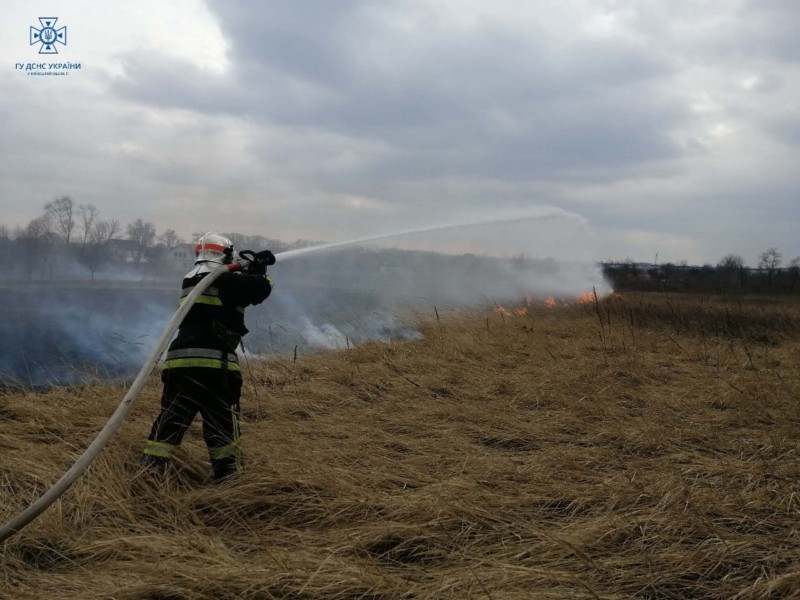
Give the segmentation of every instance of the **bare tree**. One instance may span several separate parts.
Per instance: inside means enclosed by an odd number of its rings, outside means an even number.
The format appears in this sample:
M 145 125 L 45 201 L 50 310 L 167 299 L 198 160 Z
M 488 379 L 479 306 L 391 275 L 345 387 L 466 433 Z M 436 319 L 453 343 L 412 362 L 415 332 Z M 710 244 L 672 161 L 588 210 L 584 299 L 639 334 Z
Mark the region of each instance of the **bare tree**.
M 744 268 L 744 259 L 740 255 L 734 254 L 728 254 L 721 259 L 718 264 L 719 268 L 731 270 L 736 270 Z
M 92 233 L 93 228 L 99 212 L 96 206 L 90 203 L 91 204 L 81 205 L 78 206 L 78 213 L 81 223 L 82 241 L 82 246 L 86 245 Z
M 155 227 L 153 223 L 149 222 L 145 222 L 141 219 L 138 219 L 127 226 L 127 234 L 129 238 L 137 243 L 137 249 L 134 260 L 137 265 L 140 264 L 142 258 L 149 247 L 153 245 L 156 235 Z
M 721 259 L 717 266 L 722 282 L 728 284 L 738 280 L 739 285 L 744 286 L 746 279 L 746 273 L 744 260 L 742 256 L 735 254 L 728 254 Z
M 120 223 L 115 219 L 107 219 L 96 221 L 89 231 L 83 257 L 84 264 L 89 268 L 91 275 L 91 279 L 94 280 L 96 271 L 100 268 L 107 258 L 106 252 L 108 243 L 114 236 L 120 232 Z
M 26 273 L 28 280 L 32 279 L 34 271 L 39 270 L 41 277 L 45 277 L 45 268 L 48 264 L 54 239 L 54 235 L 50 228 L 46 214 L 32 219 L 25 228 L 17 234 L 17 240 L 21 247 L 24 260 Z
M 800 279 L 800 256 L 799 256 L 792 259 L 789 264 L 789 270 L 791 274 L 792 278 L 791 284 L 790 291 L 794 291 L 795 287 L 797 283 Z
M 13 267 L 15 259 L 13 249 L 12 251 L 13 243 L 11 240 L 11 233 L 9 229 L 6 225 L 0 225 L 0 270 L 4 275 Z
M 45 214 L 52 222 L 55 228 L 55 232 L 62 236 L 66 243 L 70 243 L 71 236 L 75 226 L 75 211 L 76 207 L 74 201 L 68 196 L 64 196 L 44 205 Z
M 771 286 L 774 275 L 781 263 L 782 257 L 782 253 L 779 252 L 777 248 L 773 247 L 768 249 L 760 255 L 759 264 L 760 269 L 766 270 L 768 278 L 768 286 Z
M 175 248 L 184 242 L 183 238 L 177 234 L 176 230 L 168 229 L 158 236 L 158 240 L 166 247 L 167 251 L 171 250 Z
M 25 228 L 24 232 L 27 236 L 44 240 L 48 243 L 54 243 L 56 236 L 51 228 L 46 215 L 42 215 L 31 220 Z
M 114 219 L 106 219 L 98 222 L 94 227 L 92 241 L 99 243 L 106 243 L 121 231 L 121 226 L 118 220 Z

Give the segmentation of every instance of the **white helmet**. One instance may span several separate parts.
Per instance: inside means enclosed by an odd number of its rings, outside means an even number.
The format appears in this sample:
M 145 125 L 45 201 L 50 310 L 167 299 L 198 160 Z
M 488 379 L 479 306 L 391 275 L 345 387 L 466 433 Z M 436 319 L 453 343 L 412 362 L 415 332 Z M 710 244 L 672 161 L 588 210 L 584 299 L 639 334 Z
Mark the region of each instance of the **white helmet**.
M 208 263 L 215 263 L 220 265 L 229 264 L 233 261 L 234 249 L 232 241 L 226 237 L 215 232 L 207 232 L 199 239 L 195 248 L 195 253 L 196 257 L 195 264 Z

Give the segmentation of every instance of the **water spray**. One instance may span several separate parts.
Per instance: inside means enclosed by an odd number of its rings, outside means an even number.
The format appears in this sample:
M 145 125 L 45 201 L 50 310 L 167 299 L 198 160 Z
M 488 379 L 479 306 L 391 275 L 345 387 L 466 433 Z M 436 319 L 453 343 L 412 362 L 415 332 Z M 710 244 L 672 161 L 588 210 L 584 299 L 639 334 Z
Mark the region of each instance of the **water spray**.
M 35 519 L 60 497 L 86 470 L 120 427 L 131 406 L 138 398 L 152 370 L 156 367 L 178 328 L 198 297 L 202 294 L 223 274 L 240 270 L 251 262 L 245 257 L 228 265 L 224 265 L 212 271 L 198 283 L 171 318 L 155 346 L 148 356 L 129 389 L 107 422 L 87 449 L 54 485 L 26 509 L 10 520 L 0 528 L 0 542 L 5 541 Z M 283 261 L 309 254 L 335 250 L 360 244 L 408 235 L 527 220 L 549 220 L 565 218 L 585 223 L 579 215 L 554 208 L 550 208 L 536 214 L 526 214 L 440 226 L 434 226 L 371 236 L 352 240 L 324 244 L 286 251 L 275 254 L 276 259 Z
M 284 260 L 307 254 L 335 250 L 361 244 L 397 237 L 433 232 L 440 232 L 480 226 L 505 224 L 531 220 L 549 220 L 564 219 L 573 220 L 582 225 L 586 225 L 586 220 L 578 214 L 552 207 L 548 207 L 538 213 L 524 212 L 518 214 L 446 225 L 440 225 L 399 231 L 371 236 L 345 241 L 321 244 L 282 252 L 276 255 Z

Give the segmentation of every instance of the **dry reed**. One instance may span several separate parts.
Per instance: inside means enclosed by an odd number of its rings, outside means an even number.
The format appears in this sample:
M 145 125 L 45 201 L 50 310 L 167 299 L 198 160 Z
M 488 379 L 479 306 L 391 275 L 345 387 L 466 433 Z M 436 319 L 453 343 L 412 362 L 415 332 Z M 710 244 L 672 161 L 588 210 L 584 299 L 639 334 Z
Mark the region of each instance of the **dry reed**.
M 54 507 L 2 547 L 0 597 L 150 600 L 214 599 L 589 598 L 800 598 L 800 402 L 800 306 L 796 301 L 649 296 L 607 298 L 598 304 L 528 307 L 521 316 L 432 314 L 420 340 L 389 345 L 372 343 L 338 352 L 249 363 L 243 399 L 247 469 L 238 480 L 218 486 L 209 483 L 205 452 L 197 425 L 189 432 L 172 477 L 158 481 L 138 471 L 139 454 L 161 392 L 155 376 L 117 437 L 88 472 Z M 0 395 L 0 517 L 4 522 L 53 482 L 89 443 L 124 392 L 118 384 Z

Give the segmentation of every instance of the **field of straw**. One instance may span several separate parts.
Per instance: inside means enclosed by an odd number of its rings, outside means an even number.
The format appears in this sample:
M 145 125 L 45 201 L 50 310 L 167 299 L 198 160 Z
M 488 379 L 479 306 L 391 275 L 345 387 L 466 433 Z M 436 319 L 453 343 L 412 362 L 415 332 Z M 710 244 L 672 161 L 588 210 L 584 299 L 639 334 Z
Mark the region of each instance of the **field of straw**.
M 172 477 L 162 482 L 138 473 L 139 454 L 156 409 L 161 386 L 155 375 L 117 436 L 88 472 L 45 514 L 3 545 L 0 555 L 0 598 L 108 598 L 132 600 L 235 599 L 641 598 L 800 599 L 800 301 L 785 299 L 733 299 L 654 295 L 611 297 L 598 302 L 512 307 L 471 314 L 430 315 L 419 340 L 391 345 L 374 343 L 338 352 L 286 358 L 246 366 L 243 403 L 246 470 L 239 479 L 218 486 L 208 482 L 209 469 L 198 422 L 191 429 Z M 93 438 L 124 393 L 120 384 L 0 395 L 0 518 L 4 523 L 56 480 Z

